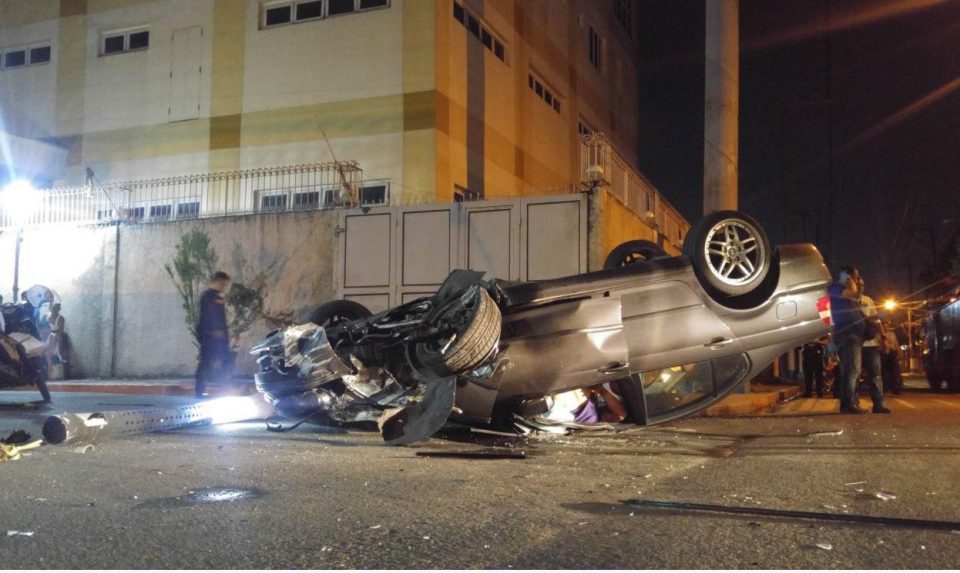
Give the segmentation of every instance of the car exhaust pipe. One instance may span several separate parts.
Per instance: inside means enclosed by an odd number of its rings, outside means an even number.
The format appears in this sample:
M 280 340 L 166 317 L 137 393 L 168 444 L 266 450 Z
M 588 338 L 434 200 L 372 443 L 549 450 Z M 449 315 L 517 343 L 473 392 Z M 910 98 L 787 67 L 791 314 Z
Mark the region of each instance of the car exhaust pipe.
M 78 442 L 90 442 L 98 439 L 169 430 L 193 426 L 211 425 L 267 418 L 273 413 L 271 406 L 264 401 L 261 395 L 254 396 L 227 397 L 208 400 L 180 407 L 143 409 L 107 412 L 81 413 L 66 413 L 48 417 L 42 428 L 43 436 L 47 443 L 56 445 Z

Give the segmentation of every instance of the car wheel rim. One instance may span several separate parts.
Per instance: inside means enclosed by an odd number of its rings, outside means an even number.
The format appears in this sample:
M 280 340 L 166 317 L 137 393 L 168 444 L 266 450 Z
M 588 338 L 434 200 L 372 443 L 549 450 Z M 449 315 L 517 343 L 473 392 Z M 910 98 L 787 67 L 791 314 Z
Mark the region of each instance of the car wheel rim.
M 713 227 L 708 233 L 704 246 L 704 253 L 710 273 L 724 284 L 735 286 L 749 284 L 762 273 L 765 259 L 765 247 L 759 232 L 753 225 L 738 219 L 726 219 Z

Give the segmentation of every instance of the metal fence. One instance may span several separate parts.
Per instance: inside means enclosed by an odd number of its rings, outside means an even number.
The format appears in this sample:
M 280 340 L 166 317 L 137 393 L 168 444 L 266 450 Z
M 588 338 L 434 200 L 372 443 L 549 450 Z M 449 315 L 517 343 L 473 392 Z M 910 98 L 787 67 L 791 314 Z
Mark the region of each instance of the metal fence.
M 612 195 L 636 215 L 658 230 L 665 238 L 679 248 L 690 226 L 683 216 L 668 202 L 662 197 L 653 184 L 641 174 L 633 169 L 613 148 L 603 133 L 593 133 L 583 137 L 581 144 L 581 171 L 584 175 L 584 181 L 591 184 L 606 185 Z
M 100 183 L 90 176 L 85 186 L 46 189 L 35 194 L 29 209 L 4 207 L 0 211 L 0 227 L 28 226 L 55 223 L 71 223 L 80 224 L 117 222 L 140 223 L 282 211 L 389 204 L 389 184 L 381 181 L 364 181 L 362 171 L 355 161 L 347 161 L 277 167 L 132 181 Z

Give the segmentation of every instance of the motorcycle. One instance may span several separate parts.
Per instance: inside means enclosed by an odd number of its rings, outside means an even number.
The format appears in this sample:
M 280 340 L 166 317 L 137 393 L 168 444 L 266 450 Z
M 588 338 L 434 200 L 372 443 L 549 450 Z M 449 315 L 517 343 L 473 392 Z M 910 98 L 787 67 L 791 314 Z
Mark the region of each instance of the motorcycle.
M 24 292 L 26 304 L 4 303 L 0 307 L 4 325 L 3 332 L 0 336 L 0 387 L 11 387 L 30 385 L 36 386 L 45 402 L 52 401 L 47 385 L 48 374 L 47 345 L 44 341 L 39 329 L 38 311 L 45 305 L 50 305 L 55 301 L 56 295 L 51 289 L 40 285 L 36 285 Z

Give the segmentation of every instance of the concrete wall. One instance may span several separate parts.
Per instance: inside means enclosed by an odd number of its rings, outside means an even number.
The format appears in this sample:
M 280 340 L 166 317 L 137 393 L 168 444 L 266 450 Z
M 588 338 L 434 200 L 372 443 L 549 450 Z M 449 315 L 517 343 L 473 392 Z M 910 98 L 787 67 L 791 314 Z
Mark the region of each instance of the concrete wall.
M 250 283 L 260 271 L 269 271 L 266 283 L 265 316 L 299 321 L 311 308 L 336 296 L 334 278 L 337 263 L 339 212 L 331 211 L 295 212 L 129 226 L 91 227 L 55 226 L 24 230 L 21 246 L 20 291 L 39 283 L 54 289 L 60 296 L 72 346 L 71 369 L 73 377 L 154 377 L 191 375 L 196 363 L 196 351 L 185 323 L 182 301 L 164 266 L 172 262 L 180 237 L 196 228 L 208 234 L 219 257 L 218 267 L 232 275 L 236 281 Z M 588 234 L 588 270 L 600 269 L 607 254 L 618 244 L 631 239 L 654 239 L 655 231 L 631 213 L 603 188 L 590 196 Z M 8 230 L 0 234 L 0 294 L 11 300 L 16 231 Z M 278 323 L 261 319 L 240 339 L 240 348 L 245 351 Z M 252 373 L 256 365 L 243 351 L 238 361 L 238 372 Z
M 250 282 L 259 271 L 270 269 L 265 302 L 265 314 L 272 316 L 287 316 L 297 320 L 312 307 L 333 297 L 333 267 L 335 242 L 336 212 L 320 211 L 128 227 L 122 228 L 120 233 L 116 355 L 114 372 L 118 376 L 155 376 L 191 374 L 195 367 L 196 353 L 185 324 L 181 300 L 163 266 L 172 260 L 181 236 L 194 228 L 208 233 L 220 259 L 219 267 L 233 276 L 237 282 Z M 240 348 L 248 348 L 275 326 L 260 320 L 240 339 Z M 237 364 L 241 371 L 252 372 L 254 364 L 244 353 Z
M 589 206 L 588 253 L 588 267 L 590 271 L 602 269 L 605 258 L 617 246 L 624 242 L 641 239 L 660 244 L 669 255 L 680 255 L 679 249 L 665 241 L 659 241 L 658 234 L 654 228 L 630 210 L 606 189 L 600 187 L 590 195 Z
M 185 323 L 182 302 L 164 266 L 172 261 L 180 237 L 195 228 L 207 232 L 219 257 L 219 267 L 240 282 L 250 282 L 259 271 L 269 269 L 265 301 L 265 315 L 298 320 L 315 305 L 333 298 L 336 211 L 317 211 L 119 227 L 52 227 L 25 230 L 21 244 L 20 291 L 39 283 L 54 289 L 60 296 L 72 347 L 71 370 L 73 377 L 149 377 L 191 375 L 196 364 L 196 352 Z M 11 296 L 16 232 L 7 230 L 0 237 L 0 291 L 8 302 Z M 263 320 L 255 324 L 240 340 L 241 348 L 248 348 L 276 325 Z M 241 372 L 253 372 L 254 362 L 243 353 L 237 365 Z

